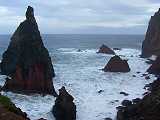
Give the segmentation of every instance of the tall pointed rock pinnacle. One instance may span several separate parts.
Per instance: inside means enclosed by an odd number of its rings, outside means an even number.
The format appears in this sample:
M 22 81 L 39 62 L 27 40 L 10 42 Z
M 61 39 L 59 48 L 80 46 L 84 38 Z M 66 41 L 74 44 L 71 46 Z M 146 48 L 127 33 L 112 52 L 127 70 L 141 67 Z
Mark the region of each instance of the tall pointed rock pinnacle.
M 153 55 L 160 56 L 160 10 L 159 8 L 158 12 L 155 13 L 154 16 L 151 17 L 148 27 L 146 34 L 145 39 L 143 42 L 142 47 L 142 55 L 140 56 L 145 57 L 151 57 Z
M 16 92 L 27 93 L 32 93 L 51 94 L 56 95 L 56 93 L 53 84 L 52 79 L 55 75 L 51 59 L 48 52 L 43 43 L 42 40 L 34 15 L 34 10 L 32 7 L 28 6 L 26 13 L 26 20 L 22 22 L 14 33 L 12 37 L 9 45 L 7 49 L 4 53 L 2 59 L 1 66 L 1 70 L 2 74 L 9 76 L 9 77 L 6 81 L 5 85 L 3 86 L 3 90 Z

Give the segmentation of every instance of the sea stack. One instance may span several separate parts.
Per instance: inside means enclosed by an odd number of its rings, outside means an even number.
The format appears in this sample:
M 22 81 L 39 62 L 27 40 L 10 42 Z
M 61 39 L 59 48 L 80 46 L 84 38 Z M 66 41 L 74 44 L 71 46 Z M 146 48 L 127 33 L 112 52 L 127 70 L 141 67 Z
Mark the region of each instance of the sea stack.
M 154 16 L 151 17 L 148 28 L 145 38 L 144 42 L 143 40 L 142 49 L 142 55 L 140 56 L 147 58 L 145 57 L 149 57 L 153 55 L 160 56 L 160 10 L 159 8 L 158 12 L 155 13 Z
M 115 54 L 114 50 L 113 50 L 107 46 L 103 44 L 99 49 L 97 53 L 109 54 L 114 55 L 115 55 Z
M 55 102 L 55 106 L 54 104 L 52 112 L 56 119 L 57 120 L 76 120 L 76 106 L 73 101 L 74 100 L 73 96 L 70 95 L 66 90 L 64 86 L 60 89 L 59 90 L 59 94 Z
M 12 36 L 11 39 L 10 43 L 7 49 L 4 53 L 2 57 L 1 68 L 1 73 L 5 75 L 9 76 L 4 86 L 3 85 L 3 90 L 17 92 L 27 93 L 32 93 L 49 94 L 56 95 L 56 93 L 53 84 L 52 79 L 55 75 L 52 63 L 51 58 L 48 51 L 43 44 L 39 29 L 34 16 L 34 10 L 32 7 L 28 6 L 26 13 L 26 20 L 23 21 L 19 26 Z
M 103 71 L 106 72 L 129 72 L 130 70 L 129 64 L 128 64 L 127 60 L 123 60 L 118 56 L 116 55 L 112 57 L 104 68 Z

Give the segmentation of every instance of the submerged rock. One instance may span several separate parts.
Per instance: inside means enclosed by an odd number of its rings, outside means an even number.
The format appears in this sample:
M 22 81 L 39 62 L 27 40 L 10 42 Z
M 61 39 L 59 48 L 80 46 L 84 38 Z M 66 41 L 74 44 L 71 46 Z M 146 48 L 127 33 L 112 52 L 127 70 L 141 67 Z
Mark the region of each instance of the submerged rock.
M 77 52 L 84 52 L 80 49 L 78 49 Z
M 121 104 L 126 107 L 132 105 L 132 102 L 129 100 L 123 100 Z
M 0 120 L 31 120 L 26 116 L 28 115 L 20 110 L 22 109 L 17 108 L 11 101 L 10 99 L 5 96 L 0 95 Z
M 155 55 L 159 56 L 160 54 L 160 10 L 159 8 L 158 12 L 155 13 L 154 16 L 151 17 L 148 28 L 145 38 L 144 42 L 143 40 L 142 49 L 142 55 L 140 56 L 145 57 L 149 57 L 153 55 Z
M 160 57 L 157 57 L 157 58 L 148 69 L 147 72 L 151 74 L 160 75 Z
M 128 96 L 129 94 L 125 92 L 121 92 L 119 93 L 125 96 Z
M 160 84 L 159 80 L 160 82 L 159 78 L 158 80 L 154 81 L 151 85 L 152 88 L 150 89 L 151 91 L 141 99 L 138 98 L 133 100 L 133 104 L 132 104 L 128 106 L 122 106 L 121 109 L 118 110 L 117 115 L 117 120 L 160 120 L 160 113 L 159 115 L 160 111 Z
M 112 57 L 104 68 L 103 70 L 106 72 L 129 72 L 130 70 L 130 68 L 127 62 L 127 60 L 122 60 L 119 56 L 115 55 L 116 56 Z
M 146 76 L 145 79 L 148 80 L 150 79 L 150 76 Z
M 26 20 L 19 25 L 19 26 L 11 38 L 11 40 L 7 50 L 4 52 L 1 64 L 1 70 L 2 74 L 10 76 L 12 78 L 7 80 L 3 88 L 3 90 L 16 92 L 29 93 L 37 93 L 48 94 L 52 94 L 56 95 L 53 85 L 52 79 L 55 75 L 51 59 L 48 52 L 43 43 L 42 40 L 34 15 L 34 11 L 32 7 L 28 6 L 28 8 L 26 12 Z
M 55 102 L 55 106 L 54 104 L 53 109 L 52 111 L 54 116 L 55 116 L 56 120 L 76 120 L 76 107 L 73 101 L 74 99 L 65 89 L 65 87 L 63 87 L 59 90 L 59 94 Z
M 103 120 L 113 120 L 110 118 L 106 118 Z
M 103 44 L 100 48 L 98 52 L 97 53 L 112 54 L 114 55 L 115 53 L 112 49 L 107 46 Z
M 118 51 L 123 49 L 119 48 L 113 48 L 113 50 L 118 50 Z
M 103 90 L 99 90 L 98 93 L 100 94 L 105 91 Z

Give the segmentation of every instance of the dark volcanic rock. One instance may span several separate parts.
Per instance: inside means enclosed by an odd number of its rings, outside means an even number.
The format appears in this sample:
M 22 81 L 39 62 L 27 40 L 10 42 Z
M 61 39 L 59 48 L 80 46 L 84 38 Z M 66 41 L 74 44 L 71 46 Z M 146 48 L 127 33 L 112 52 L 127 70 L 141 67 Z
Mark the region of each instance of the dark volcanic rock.
M 160 56 L 160 8 L 159 11 L 155 13 L 155 15 L 151 17 L 148 28 L 145 39 L 143 42 L 142 47 L 142 55 L 140 56 L 145 57 L 149 57 L 153 55 L 155 55 Z
M 0 95 L 0 120 L 31 120 L 26 116 L 28 115 L 20 110 L 22 109 L 17 108 L 11 101 L 10 99 L 5 96 Z
M 145 79 L 148 80 L 150 79 L 150 76 L 146 76 Z
M 147 85 L 148 90 L 152 92 L 157 91 L 160 89 L 160 79 L 155 80 L 154 82 Z
M 99 51 L 97 53 L 112 54 L 114 55 L 115 53 L 112 49 L 107 46 L 103 44 L 99 49 Z
M 37 120 L 46 120 L 48 119 L 41 118 L 39 119 Z
M 105 91 L 103 90 L 99 90 L 98 93 L 100 94 Z
M 113 48 L 113 50 L 123 50 L 120 48 Z
M 125 96 L 128 96 L 129 94 L 125 92 L 121 92 L 119 93 Z
M 122 108 L 118 110 L 117 115 L 117 120 L 160 120 L 160 90 L 160 81 L 159 79 L 155 81 L 151 84 L 150 84 L 151 89 L 150 93 L 149 93 L 142 98 L 144 99 L 135 99 L 133 100 L 133 104 L 125 107 L 120 107 Z
M 142 100 L 139 98 L 134 99 L 132 100 L 133 104 L 136 104 L 140 102 Z
M 59 90 L 59 94 L 55 102 L 55 106 L 54 104 L 53 109 L 52 111 L 54 116 L 55 116 L 56 120 L 76 120 L 76 107 L 74 103 L 73 102 L 74 98 L 65 90 L 65 87 L 63 87 Z
M 153 64 L 155 60 L 147 59 L 146 63 L 149 64 Z
M 127 60 L 122 60 L 119 56 L 115 55 L 116 56 L 112 57 L 104 68 L 103 70 L 106 72 L 129 72 L 130 70 L 130 68 L 127 62 Z
M 147 71 L 147 72 L 151 74 L 160 75 L 160 57 L 157 57 L 157 58 L 152 64 Z
M 103 120 L 113 120 L 110 118 L 106 118 Z
M 132 77 L 136 77 L 136 75 L 132 75 Z
M 16 92 L 37 93 L 48 94 L 52 94 L 56 95 L 53 85 L 52 79 L 55 75 L 50 56 L 49 55 L 48 51 L 45 47 L 42 41 L 38 27 L 38 26 L 34 17 L 34 13 L 33 8 L 29 6 L 26 12 L 26 20 L 19 25 L 19 26 L 11 38 L 11 40 L 7 50 L 4 52 L 1 64 L 1 71 L 2 73 L 11 77 L 11 80 L 8 79 L 5 84 L 3 88 L 3 90 L 7 90 L 6 91 L 10 90 Z
M 132 102 L 128 100 L 123 100 L 122 103 L 122 105 L 126 107 L 132 105 Z

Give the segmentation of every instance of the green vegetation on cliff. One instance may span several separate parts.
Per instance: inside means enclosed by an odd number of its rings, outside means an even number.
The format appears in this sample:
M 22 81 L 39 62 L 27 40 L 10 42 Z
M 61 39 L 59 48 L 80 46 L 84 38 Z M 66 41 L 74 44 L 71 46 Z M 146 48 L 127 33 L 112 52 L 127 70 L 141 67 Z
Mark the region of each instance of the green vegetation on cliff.
M 8 111 L 12 112 L 17 113 L 17 108 L 16 107 L 11 101 L 8 97 L 1 95 L 0 96 L 0 104 L 8 110 Z

